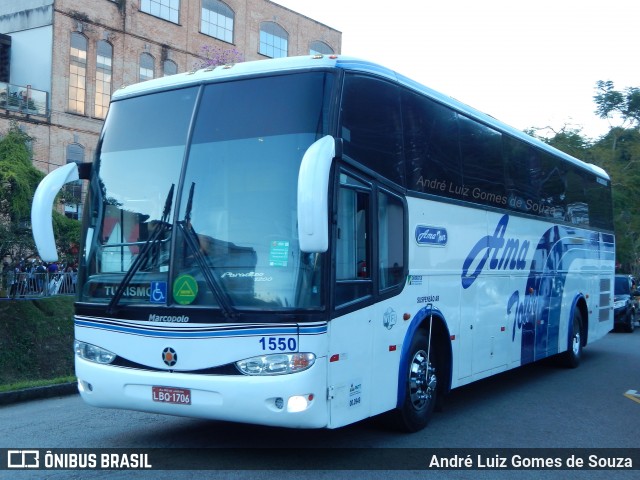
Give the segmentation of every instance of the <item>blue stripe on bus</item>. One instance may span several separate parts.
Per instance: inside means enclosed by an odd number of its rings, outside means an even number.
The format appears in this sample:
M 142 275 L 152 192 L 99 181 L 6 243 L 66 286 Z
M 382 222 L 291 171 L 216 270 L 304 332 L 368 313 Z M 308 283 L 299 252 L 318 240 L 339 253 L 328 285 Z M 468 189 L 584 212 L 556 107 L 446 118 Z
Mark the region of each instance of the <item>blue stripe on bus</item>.
M 327 333 L 327 324 L 306 326 L 302 325 L 296 325 L 284 327 L 270 326 L 252 326 L 248 328 L 231 328 L 227 326 L 219 327 L 208 327 L 197 329 L 173 328 L 159 328 L 155 326 L 151 328 L 119 322 L 92 320 L 76 318 L 75 325 L 79 327 L 98 329 L 128 334 L 152 337 L 171 338 L 212 338 L 241 337 L 263 335 L 314 335 Z
M 532 265 L 522 299 L 523 305 L 519 311 L 518 325 L 522 329 L 521 342 L 521 365 L 558 353 L 559 349 L 560 308 L 564 294 L 564 288 L 571 265 L 575 260 L 613 260 L 614 250 L 614 236 L 607 234 L 600 234 L 563 226 L 554 226 L 544 233 L 537 244 L 534 256 L 540 263 Z

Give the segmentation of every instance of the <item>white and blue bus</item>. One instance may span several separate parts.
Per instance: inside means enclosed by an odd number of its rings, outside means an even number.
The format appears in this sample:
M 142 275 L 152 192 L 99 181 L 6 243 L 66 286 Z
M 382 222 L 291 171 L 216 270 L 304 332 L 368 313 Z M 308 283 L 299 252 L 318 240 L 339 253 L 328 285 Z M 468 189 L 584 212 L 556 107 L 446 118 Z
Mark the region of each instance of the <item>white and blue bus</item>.
M 75 316 L 75 365 L 81 397 L 90 405 L 240 422 L 301 428 L 337 428 L 384 412 L 401 429 L 413 431 L 423 428 L 450 389 L 553 355 L 575 368 L 584 347 L 612 330 L 614 258 L 610 180 L 604 170 L 571 157 L 484 114 L 376 64 L 346 57 L 320 55 L 226 65 L 154 80 L 122 88 L 114 94 L 93 163 L 60 167 L 43 180 L 34 198 L 32 221 L 35 238 L 43 260 L 56 259 L 50 216 L 55 194 L 68 181 L 88 179 Z

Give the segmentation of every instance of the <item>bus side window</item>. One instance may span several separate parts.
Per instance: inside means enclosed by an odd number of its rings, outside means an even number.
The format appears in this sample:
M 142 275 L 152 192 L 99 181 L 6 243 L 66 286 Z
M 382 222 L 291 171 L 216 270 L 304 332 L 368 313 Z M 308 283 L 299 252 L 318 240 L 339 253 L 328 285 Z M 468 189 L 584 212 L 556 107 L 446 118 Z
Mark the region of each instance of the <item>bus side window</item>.
M 371 191 L 369 186 L 342 172 L 340 176 L 340 187 L 338 193 L 337 226 L 336 233 L 336 304 L 341 305 L 371 295 L 372 287 L 370 267 L 371 263 L 371 240 L 369 235 L 371 218 Z
M 397 85 L 381 79 L 357 74 L 347 74 L 345 79 L 341 120 L 341 131 L 345 155 L 361 163 L 375 172 L 404 187 L 405 181 L 405 173 L 402 136 L 402 118 L 400 104 L 400 91 Z
M 404 220 L 404 206 L 401 199 L 381 190 L 378 194 L 378 252 L 379 274 L 379 289 L 383 290 L 403 283 L 405 231 Z
M 458 114 L 453 110 L 430 99 L 411 91 L 403 90 L 403 121 L 406 163 L 407 169 L 407 187 L 414 191 L 453 198 L 458 198 L 460 189 L 463 184 L 462 176 L 463 172 L 460 154 Z

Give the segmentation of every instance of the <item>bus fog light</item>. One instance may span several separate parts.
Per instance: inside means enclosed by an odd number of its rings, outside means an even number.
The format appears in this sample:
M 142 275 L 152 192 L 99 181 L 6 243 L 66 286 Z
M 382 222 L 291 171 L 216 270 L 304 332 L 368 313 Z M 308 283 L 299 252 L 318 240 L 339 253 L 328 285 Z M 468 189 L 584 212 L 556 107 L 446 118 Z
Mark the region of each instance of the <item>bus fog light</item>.
M 254 357 L 236 362 L 236 366 L 240 372 L 246 375 L 278 375 L 294 373 L 308 369 L 315 363 L 315 355 L 311 353 L 291 353 L 289 354 L 277 354 Z
M 310 404 L 313 399 L 313 393 L 308 395 L 299 395 L 293 396 L 288 399 L 287 406 L 287 411 L 292 413 L 304 411 L 308 408 Z
M 75 354 L 86 360 L 102 364 L 111 364 L 116 357 L 116 354 L 91 344 L 75 340 L 74 345 Z

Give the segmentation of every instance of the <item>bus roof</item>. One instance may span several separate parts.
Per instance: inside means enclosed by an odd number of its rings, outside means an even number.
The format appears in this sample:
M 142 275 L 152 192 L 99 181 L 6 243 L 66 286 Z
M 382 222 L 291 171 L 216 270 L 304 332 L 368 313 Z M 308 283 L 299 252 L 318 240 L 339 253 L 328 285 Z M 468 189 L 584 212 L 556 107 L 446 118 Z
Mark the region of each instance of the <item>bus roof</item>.
M 122 87 L 113 94 L 112 101 L 132 96 L 136 96 L 153 92 L 201 84 L 231 78 L 300 70 L 337 68 L 374 74 L 387 78 L 411 89 L 422 93 L 436 101 L 452 108 L 456 111 L 521 140 L 585 169 L 607 180 L 611 179 L 603 168 L 587 163 L 563 152 L 533 137 L 451 97 L 429 88 L 394 71 L 375 63 L 352 57 L 337 55 L 308 55 L 275 59 L 259 60 L 206 68 L 159 78 Z

